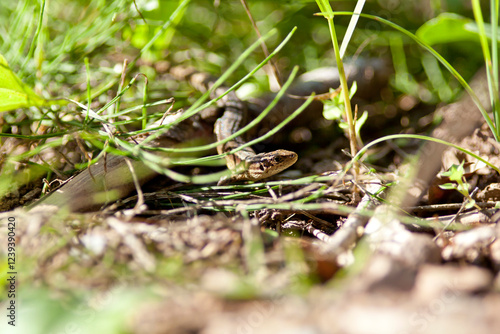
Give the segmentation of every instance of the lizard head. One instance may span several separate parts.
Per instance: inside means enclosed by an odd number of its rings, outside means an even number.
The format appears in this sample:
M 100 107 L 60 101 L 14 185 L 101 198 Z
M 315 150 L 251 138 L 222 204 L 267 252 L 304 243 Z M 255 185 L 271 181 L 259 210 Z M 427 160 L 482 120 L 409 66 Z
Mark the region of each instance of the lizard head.
M 247 164 L 247 178 L 254 181 L 260 180 L 274 175 L 286 169 L 292 165 L 297 161 L 298 155 L 294 152 L 280 149 L 272 152 L 258 154 L 249 159 L 246 160 Z

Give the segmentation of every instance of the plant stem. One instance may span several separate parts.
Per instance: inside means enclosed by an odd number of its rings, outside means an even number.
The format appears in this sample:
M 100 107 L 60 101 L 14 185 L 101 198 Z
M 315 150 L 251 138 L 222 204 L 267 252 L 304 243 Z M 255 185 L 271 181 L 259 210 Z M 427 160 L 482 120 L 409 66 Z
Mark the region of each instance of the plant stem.
M 357 142 L 356 137 L 355 126 L 349 94 L 349 89 L 344 69 L 343 62 L 341 57 L 337 38 L 333 21 L 333 17 L 327 17 L 329 27 L 338 69 L 342 92 L 344 99 L 346 119 L 348 124 L 348 136 L 350 144 L 351 155 L 354 157 L 357 153 Z M 357 175 L 359 171 L 359 165 L 357 161 L 356 161 L 353 166 L 354 175 Z

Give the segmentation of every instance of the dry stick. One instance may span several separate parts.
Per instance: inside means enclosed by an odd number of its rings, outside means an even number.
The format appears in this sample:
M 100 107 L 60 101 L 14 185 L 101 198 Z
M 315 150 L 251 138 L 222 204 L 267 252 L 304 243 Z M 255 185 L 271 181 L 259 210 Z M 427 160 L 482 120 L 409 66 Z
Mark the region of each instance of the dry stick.
M 490 209 L 479 212 L 476 211 L 450 215 L 435 217 L 426 218 L 427 221 L 432 222 L 437 222 L 441 225 L 447 225 L 454 221 L 455 222 L 466 227 L 468 226 L 484 224 L 488 224 L 492 222 L 490 217 L 499 210 L 496 209 Z
M 269 52 L 260 32 L 247 4 L 246 0 L 241 0 L 241 2 L 250 20 L 254 30 L 255 30 L 258 36 L 261 40 L 261 47 L 266 57 L 269 57 Z M 276 65 L 275 64 L 274 59 L 270 59 L 270 67 L 272 71 L 276 81 L 278 83 L 279 87 L 282 87 L 282 84 L 278 69 Z
M 463 203 L 447 203 L 443 204 L 438 204 L 426 205 L 411 207 L 405 207 L 401 208 L 405 211 L 420 212 L 445 211 L 456 210 L 462 208 Z M 478 202 L 477 205 L 482 208 L 494 208 L 497 204 L 497 202 Z
M 334 254 L 336 256 L 351 248 L 363 234 L 363 230 L 369 219 L 369 217 L 364 213 L 368 210 L 372 210 L 380 204 L 379 201 L 375 200 L 372 194 L 377 193 L 383 186 L 379 184 L 371 184 L 367 186 L 368 193 L 365 194 L 355 210 L 355 211 L 350 214 L 343 226 L 328 239 L 326 248 L 326 252 Z
M 451 224 L 455 222 L 459 215 L 465 210 L 466 210 L 467 203 L 471 200 L 472 200 L 472 196 L 477 192 L 478 188 L 476 187 L 475 189 L 469 197 L 465 198 L 463 203 L 461 207 L 458 211 L 458 212 L 454 214 L 454 218 L 445 224 L 444 225 L 434 238 L 433 240 L 436 240 L 441 237 L 442 234 L 448 229 Z M 475 206 L 478 210 L 482 210 L 481 209 L 480 207 L 475 205 Z
M 175 98 L 173 97 L 171 97 L 167 99 L 166 98 L 165 103 L 171 103 L 170 107 L 167 110 L 163 115 L 159 122 L 158 123 L 159 126 L 163 125 L 163 123 L 166 117 L 171 114 L 175 102 Z M 179 114 L 181 114 L 183 113 L 183 109 L 179 109 Z
M 331 237 L 327 234 L 318 229 L 313 227 L 311 223 L 306 226 L 306 230 L 320 240 L 324 242 L 328 242 L 330 238 Z
M 267 188 L 268 192 L 273 200 L 276 202 L 278 201 L 278 198 L 276 194 L 272 188 L 268 185 L 266 185 L 266 190 Z
M 135 206 L 134 207 L 133 212 L 138 214 L 141 210 L 141 208 L 144 204 L 144 197 L 143 192 L 141 188 L 141 185 L 138 178 L 134 168 L 129 158 L 125 158 L 125 161 L 130 171 L 137 194 L 137 201 Z
M 295 200 L 303 197 L 307 195 L 308 195 L 322 186 L 322 184 L 318 183 L 313 183 L 309 185 L 296 191 L 280 197 L 280 202 L 286 202 Z
M 307 211 L 301 210 L 300 213 L 306 216 L 323 227 L 324 228 L 332 228 L 333 226 L 333 224 L 332 223 L 315 216 Z
M 286 208 L 275 209 L 287 214 L 304 213 L 301 203 L 289 203 L 287 202 L 304 197 L 321 186 L 321 184 L 312 184 L 304 188 L 278 198 L 277 202 L 271 198 L 263 198 L 247 200 L 216 200 L 200 201 L 196 204 L 188 207 L 183 207 L 166 210 L 149 210 L 143 211 L 144 214 L 155 215 L 175 215 L 190 212 L 195 212 L 201 209 L 229 206 L 235 207 L 240 206 L 259 205 L 286 204 L 290 205 Z M 331 203 L 318 203 L 319 209 L 308 210 L 309 215 L 322 214 L 347 215 L 348 211 L 345 206 L 337 203 L 329 202 Z M 171 193 L 159 195 L 155 192 L 152 196 L 155 200 L 170 199 L 173 197 L 177 197 L 185 199 L 182 195 Z M 135 200 L 136 196 L 132 196 L 124 201 L 124 203 Z M 150 195 L 146 193 L 146 197 Z M 327 227 L 331 227 L 330 223 Z
M 319 183 L 313 183 L 303 188 L 275 199 L 273 198 L 263 198 L 247 200 L 216 200 L 196 201 L 194 206 L 178 208 L 167 210 L 149 210 L 148 213 L 153 214 L 172 215 L 187 212 L 193 212 L 208 207 L 214 207 L 246 205 L 285 203 L 308 196 L 313 191 L 321 187 L 323 185 Z M 340 205 L 334 203 L 330 203 L 334 206 L 325 205 L 325 209 L 314 210 L 314 212 L 325 213 L 325 210 L 329 213 L 340 214 L 345 214 L 345 210 L 343 211 L 339 209 Z M 185 198 L 181 195 L 170 192 L 169 193 L 163 194 L 154 193 L 145 195 L 146 197 L 150 196 L 156 200 L 169 199 L 173 197 Z M 123 204 L 136 200 L 137 194 L 124 200 Z M 291 211 L 295 212 L 298 210 L 283 210 L 286 211 Z M 329 192 L 325 190 L 325 194 Z

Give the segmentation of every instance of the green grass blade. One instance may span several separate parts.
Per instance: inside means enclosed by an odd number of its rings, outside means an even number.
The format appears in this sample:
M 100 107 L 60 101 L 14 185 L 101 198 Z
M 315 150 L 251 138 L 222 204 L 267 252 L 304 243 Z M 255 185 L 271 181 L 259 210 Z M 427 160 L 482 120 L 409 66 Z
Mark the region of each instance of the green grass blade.
M 151 48 L 157 39 L 161 37 L 163 33 L 177 23 L 178 23 L 190 1 L 191 0 L 183 0 L 169 18 L 150 41 L 140 50 L 139 54 L 130 65 L 133 66 L 135 62 L 143 53 Z
M 318 6 L 321 11 L 321 15 L 328 19 L 333 19 L 334 15 L 333 11 L 328 0 L 316 0 L 316 2 Z
M 499 80 L 499 70 L 498 47 L 498 38 L 492 38 L 492 54 L 493 78 L 494 78 L 493 82 L 496 83 L 497 90 L 498 92 Z M 492 36 L 498 36 L 499 6 L 499 0 L 491 0 L 491 7 L 490 11 L 491 17 L 491 32 Z
M 29 49 L 28 54 L 21 68 L 21 72 L 24 69 L 27 63 L 33 56 L 36 47 L 38 46 L 39 42 L 39 38 L 43 23 L 43 19 L 45 8 L 46 0 L 42 0 L 39 17 L 38 16 L 38 21 L 37 28 Z
M 498 138 L 500 129 L 500 117 L 498 88 L 498 84 L 495 80 L 495 74 L 494 76 L 491 54 L 489 49 L 488 40 L 486 33 L 484 21 L 482 15 L 480 4 L 478 0 L 472 0 L 473 10 L 475 18 L 479 31 L 479 37 L 482 50 L 487 70 L 487 76 L 488 86 L 490 97 L 494 118 L 496 130 L 496 138 Z M 491 39 L 496 41 L 496 37 Z
M 400 32 L 409 37 L 422 47 L 429 52 L 451 73 L 464 88 L 470 96 L 480 111 L 483 117 L 494 135 L 495 140 L 499 141 L 499 135 L 498 135 L 493 122 L 477 96 L 462 76 L 453 68 L 449 62 L 445 59 L 433 48 L 419 38 L 414 34 L 398 25 L 390 21 L 377 16 L 361 13 L 360 16 L 366 18 L 382 23 Z M 335 15 L 352 15 L 352 12 L 335 12 Z
M 250 72 L 235 84 L 228 89 L 225 93 L 210 101 L 196 108 L 192 107 L 185 111 L 183 115 L 173 122 L 161 127 L 162 130 L 157 132 L 143 141 L 141 144 L 143 146 L 149 142 L 159 137 L 173 126 L 190 117 L 202 110 L 214 104 L 230 92 L 236 89 L 252 76 L 283 48 L 293 35 L 297 28 L 295 26 L 284 40 L 276 47 L 274 51 Z M 237 59 L 235 63 L 241 64 L 250 54 L 255 48 L 259 47 L 261 38 L 254 43 Z M 233 66 L 226 71 L 214 85 L 214 89 L 225 81 L 234 70 Z M 262 37 L 262 42 L 276 33 L 276 30 L 272 29 L 269 33 Z M 199 99 L 203 101 L 211 94 L 207 92 Z M 156 130 L 155 128 L 150 130 Z
M 468 150 L 457 145 L 440 139 L 427 136 L 406 134 L 397 134 L 395 135 L 390 135 L 382 137 L 371 142 L 362 148 L 358 153 L 353 159 L 355 161 L 359 160 L 369 148 L 381 142 L 382 142 L 394 139 L 416 139 L 434 142 L 452 147 L 484 163 L 500 174 L 500 169 L 471 151 Z
M 366 1 L 367 0 L 358 0 L 352 16 L 341 44 L 340 51 L 340 57 L 344 59 L 345 52 L 349 43 L 350 39 L 351 39 L 359 19 L 359 15 L 362 11 L 363 8 Z
M 259 123 L 265 118 L 278 102 L 285 93 L 287 89 L 293 81 L 298 71 L 298 67 L 295 67 L 287 80 L 270 104 L 254 119 L 248 124 L 227 138 L 221 141 L 206 145 L 194 147 L 190 147 L 174 149 L 170 149 L 166 148 L 160 150 L 166 152 L 175 152 L 179 153 L 184 152 L 192 152 L 203 151 L 215 148 L 239 136 L 240 136 Z

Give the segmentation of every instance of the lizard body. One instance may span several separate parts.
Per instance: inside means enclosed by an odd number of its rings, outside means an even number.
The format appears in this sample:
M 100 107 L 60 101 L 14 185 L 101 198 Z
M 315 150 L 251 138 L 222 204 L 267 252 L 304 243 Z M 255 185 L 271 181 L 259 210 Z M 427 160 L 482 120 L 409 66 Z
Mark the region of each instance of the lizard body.
M 122 198 L 134 190 L 134 185 L 132 175 L 123 156 L 111 156 L 101 160 L 70 180 L 59 189 L 28 207 L 32 209 L 40 204 L 56 206 L 60 208 L 66 207 L 71 211 L 80 212 L 97 210 L 105 203 Z M 256 154 L 251 147 L 246 147 L 233 154 L 226 156 L 227 165 L 233 175 L 221 179 L 218 184 L 220 185 L 232 182 L 249 180 L 256 181 L 269 177 L 282 171 L 296 162 L 298 155 L 294 152 L 283 150 L 277 150 L 272 152 Z M 213 125 L 214 132 L 218 141 L 226 139 L 240 129 L 245 117 L 246 105 L 232 91 L 220 101 L 219 107 L 224 110 L 223 115 Z M 150 144 L 154 147 L 166 147 L 191 140 L 202 132 L 197 124 L 203 123 L 201 117 L 195 116 L 191 123 L 191 129 L 186 129 L 185 121 L 172 128 L 159 139 Z M 141 185 L 158 175 L 140 161 L 130 160 Z M 194 82 L 193 86 L 199 90 L 206 91 L 212 82 L 208 76 L 194 72 L 193 76 Z M 224 153 L 244 145 L 245 141 L 239 136 L 217 147 L 218 153 Z M 220 86 L 215 93 L 219 95 L 226 90 Z

